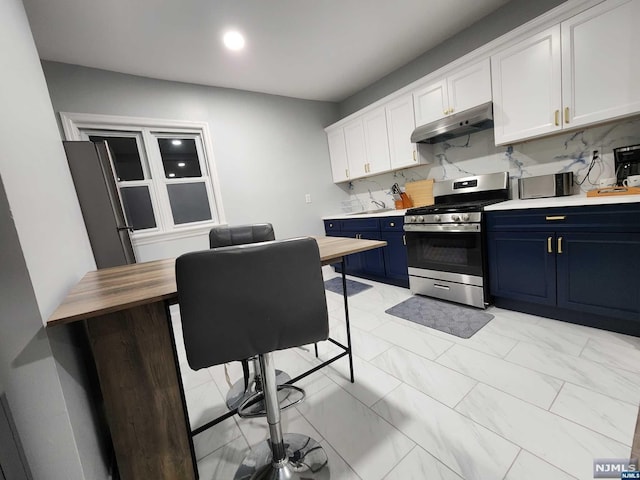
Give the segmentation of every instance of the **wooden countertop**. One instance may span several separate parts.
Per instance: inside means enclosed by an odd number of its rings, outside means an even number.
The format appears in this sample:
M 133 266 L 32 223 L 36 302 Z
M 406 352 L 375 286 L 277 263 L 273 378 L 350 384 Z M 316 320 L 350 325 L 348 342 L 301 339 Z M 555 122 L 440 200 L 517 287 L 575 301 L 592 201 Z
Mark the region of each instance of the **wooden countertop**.
M 177 289 L 175 279 L 175 259 L 161 260 L 115 267 L 88 272 L 68 294 L 64 300 L 47 321 L 47 327 L 78 321 L 137 306 L 177 298 Z M 315 237 L 318 243 L 322 265 L 332 263 L 344 256 L 386 246 L 386 241 L 366 240 L 338 237 Z

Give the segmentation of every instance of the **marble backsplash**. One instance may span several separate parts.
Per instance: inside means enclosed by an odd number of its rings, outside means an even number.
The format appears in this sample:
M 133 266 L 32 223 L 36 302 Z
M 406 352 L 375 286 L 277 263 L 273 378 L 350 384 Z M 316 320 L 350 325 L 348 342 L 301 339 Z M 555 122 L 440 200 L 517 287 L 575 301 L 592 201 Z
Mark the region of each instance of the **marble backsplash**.
M 402 186 L 408 182 L 430 178 L 438 180 L 459 178 L 469 175 L 508 171 L 511 179 L 512 198 L 517 198 L 517 178 L 572 171 L 575 181 L 583 184 L 575 188 L 583 192 L 596 188 L 600 179 L 615 177 L 613 149 L 622 146 L 640 144 L 640 116 L 613 123 L 559 134 L 543 138 L 500 147 L 495 147 L 492 129 L 461 137 L 429 147 L 433 163 L 352 181 L 343 187 L 349 195 L 349 200 L 342 203 L 343 211 L 357 211 L 377 208 L 371 201 L 384 202 L 388 208 L 394 206 L 390 191 L 393 182 Z M 594 151 L 598 152 L 595 163 L 587 177 Z

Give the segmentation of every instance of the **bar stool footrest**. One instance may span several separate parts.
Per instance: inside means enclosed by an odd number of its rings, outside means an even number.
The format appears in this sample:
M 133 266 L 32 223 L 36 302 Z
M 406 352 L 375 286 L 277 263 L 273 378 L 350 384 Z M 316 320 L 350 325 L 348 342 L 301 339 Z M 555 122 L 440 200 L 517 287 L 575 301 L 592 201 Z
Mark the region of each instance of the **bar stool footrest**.
M 233 410 L 239 407 L 244 402 L 258 391 L 256 387 L 255 374 L 251 374 L 248 387 L 245 391 L 244 382 L 244 378 L 240 379 L 233 384 L 226 397 L 226 404 L 229 410 Z M 283 385 L 290 381 L 291 377 L 286 372 L 276 369 L 276 381 L 278 385 Z
M 237 409 L 238 415 L 242 418 L 253 418 L 266 416 L 266 410 L 263 392 L 256 392 L 243 402 Z M 279 405 L 281 411 L 285 410 L 303 401 L 305 397 L 304 390 L 293 385 L 277 385 Z

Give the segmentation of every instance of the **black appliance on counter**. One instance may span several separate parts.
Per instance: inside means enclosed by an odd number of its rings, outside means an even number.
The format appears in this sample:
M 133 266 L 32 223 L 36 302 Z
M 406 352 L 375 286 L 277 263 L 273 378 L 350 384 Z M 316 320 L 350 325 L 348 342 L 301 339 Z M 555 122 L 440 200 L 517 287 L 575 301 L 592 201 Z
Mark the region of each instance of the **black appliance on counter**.
M 632 175 L 640 175 L 640 145 L 632 145 L 613 149 L 617 182 L 618 185 L 622 185 L 623 181 L 628 177 Z
M 409 209 L 404 220 L 404 229 L 406 238 L 410 292 L 483 308 L 489 304 L 488 275 L 486 257 L 485 221 L 483 211 L 486 206 L 509 199 L 509 177 L 507 171 L 438 182 L 434 183 L 434 205 Z

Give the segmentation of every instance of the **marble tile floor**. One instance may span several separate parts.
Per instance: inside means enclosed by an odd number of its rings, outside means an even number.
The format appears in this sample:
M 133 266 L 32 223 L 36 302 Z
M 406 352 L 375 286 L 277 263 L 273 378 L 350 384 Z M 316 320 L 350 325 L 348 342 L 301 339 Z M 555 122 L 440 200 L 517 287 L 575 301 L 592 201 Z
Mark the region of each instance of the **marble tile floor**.
M 630 455 L 640 400 L 640 338 L 638 338 L 491 307 L 487 311 L 496 317 L 470 339 L 462 339 L 385 314 L 385 310 L 409 297 L 410 290 L 358 279 L 375 287 L 349 298 L 356 384 L 349 383 L 347 357 L 299 382 L 308 394 L 304 402 L 282 413 L 283 431 L 309 434 L 321 443 L 329 457 L 332 480 L 571 480 L 591 480 L 593 458 L 618 458 Z M 249 448 L 268 438 L 266 419 L 240 419 L 235 416 L 194 438 L 201 480 L 229 480 Z M 192 429 L 225 412 L 224 400 L 229 382 L 242 376 L 239 362 L 193 372 L 188 366 L 182 340 L 180 317 L 176 306 L 171 311 Z M 317 364 L 312 345 L 275 353 L 276 367 L 294 376 Z M 331 336 L 345 342 L 343 297 L 327 291 Z M 319 343 L 321 360 L 336 354 L 337 348 L 328 342 Z M 328 267 L 324 267 L 325 279 L 337 275 Z

